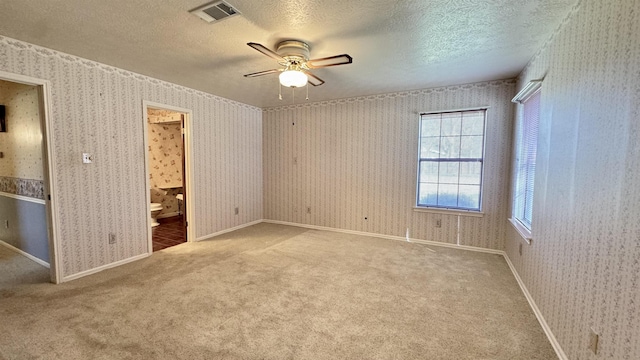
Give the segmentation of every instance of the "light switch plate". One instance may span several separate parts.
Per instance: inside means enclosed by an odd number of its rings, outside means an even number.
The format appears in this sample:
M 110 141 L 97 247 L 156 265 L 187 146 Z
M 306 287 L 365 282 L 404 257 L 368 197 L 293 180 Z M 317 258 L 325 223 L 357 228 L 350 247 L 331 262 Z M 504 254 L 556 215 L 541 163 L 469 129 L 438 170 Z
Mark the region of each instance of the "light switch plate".
M 83 163 L 87 164 L 92 163 L 92 155 L 88 153 L 83 153 L 82 155 L 82 159 Z

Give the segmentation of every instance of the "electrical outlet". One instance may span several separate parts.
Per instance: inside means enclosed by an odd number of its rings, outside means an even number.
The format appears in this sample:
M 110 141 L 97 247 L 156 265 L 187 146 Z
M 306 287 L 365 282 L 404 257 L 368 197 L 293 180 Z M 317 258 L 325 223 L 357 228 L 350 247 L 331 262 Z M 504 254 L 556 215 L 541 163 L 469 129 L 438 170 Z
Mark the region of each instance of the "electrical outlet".
M 592 329 L 590 329 L 589 346 L 588 348 L 595 354 L 598 354 L 598 349 L 599 335 Z
M 88 153 L 83 153 L 82 155 L 82 159 L 83 163 L 87 164 L 92 163 L 93 159 L 92 155 Z
M 307 214 L 311 214 L 311 207 L 307 207 L 307 211 L 306 209 Z
M 235 207 L 234 212 L 235 215 L 238 215 L 239 213 L 239 207 Z
M 115 244 L 116 242 L 116 235 L 114 233 L 110 233 L 109 236 L 109 238 L 108 243 L 111 244 Z
M 435 223 L 435 227 L 437 228 L 441 228 L 441 219 L 437 219 Z

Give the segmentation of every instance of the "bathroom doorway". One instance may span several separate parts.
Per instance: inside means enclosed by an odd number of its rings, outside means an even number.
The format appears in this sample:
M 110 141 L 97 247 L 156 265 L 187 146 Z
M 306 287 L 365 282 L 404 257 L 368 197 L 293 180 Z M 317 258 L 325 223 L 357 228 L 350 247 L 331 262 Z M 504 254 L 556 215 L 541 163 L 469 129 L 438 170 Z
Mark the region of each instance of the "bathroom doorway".
M 147 197 L 149 237 L 149 252 L 158 251 L 190 241 L 189 220 L 190 214 L 188 196 L 190 173 L 189 161 L 190 157 L 189 136 L 189 127 L 190 111 L 170 106 L 148 102 L 144 102 L 145 120 L 145 152 L 147 175 L 146 181 Z
M 50 159 L 51 151 L 50 120 L 48 116 L 49 92 L 49 83 L 45 80 L 0 71 L 0 280 L 0 288 L 28 283 L 47 282 L 59 283 L 61 278 L 57 264 L 59 260 L 56 243 L 55 200 L 53 169 Z

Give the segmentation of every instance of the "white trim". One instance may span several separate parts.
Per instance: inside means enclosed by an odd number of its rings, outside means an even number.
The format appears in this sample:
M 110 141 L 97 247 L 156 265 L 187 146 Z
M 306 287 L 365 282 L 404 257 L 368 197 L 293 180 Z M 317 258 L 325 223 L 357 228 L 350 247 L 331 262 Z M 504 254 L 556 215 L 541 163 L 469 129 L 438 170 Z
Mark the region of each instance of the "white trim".
M 12 82 L 16 82 L 28 85 L 37 86 L 44 85 L 42 84 L 49 81 L 20 74 L 3 71 L 0 70 L 0 80 L 4 80 Z
M 193 159 L 192 127 L 193 115 L 193 111 L 189 109 L 143 100 L 143 124 L 145 180 L 146 203 L 148 238 L 148 254 L 152 254 L 153 250 L 150 206 L 151 202 L 150 196 L 149 161 L 148 145 L 149 147 L 147 115 L 149 108 L 168 110 L 178 112 L 184 115 L 184 154 L 185 158 L 184 181 L 187 189 L 183 189 L 185 209 L 186 220 L 187 224 L 187 242 L 198 241 L 195 237 L 195 222 L 193 221 L 195 208 L 193 203 L 194 195 L 194 191 L 192 171 L 193 167 L 192 163 Z
M 103 271 L 104 270 L 112 268 L 119 266 L 135 261 L 151 256 L 151 254 L 145 253 L 125 259 L 112 263 L 111 263 L 91 269 L 67 276 L 62 279 L 62 282 L 65 282 L 73 280 Z
M 257 220 L 247 223 L 223 230 L 210 234 L 200 237 L 195 239 L 196 242 L 207 240 L 220 235 L 241 229 L 247 227 L 258 224 L 264 222 L 264 219 L 259 219 L 261 220 Z
M 39 99 L 39 105 L 41 108 L 41 118 L 42 140 L 44 182 L 45 196 L 50 196 L 49 201 L 45 201 L 47 217 L 46 218 L 48 233 L 50 264 L 50 276 L 53 283 L 60 283 L 63 275 L 62 267 L 57 265 L 63 262 L 62 253 L 58 246 L 59 224 L 57 218 L 58 211 L 57 192 L 56 171 L 53 159 L 54 138 L 53 132 L 49 130 L 53 128 L 49 114 L 51 98 L 51 84 L 49 80 L 40 79 L 20 74 L 12 73 L 4 71 L 0 71 L 0 80 L 17 82 L 38 87 Z
M 532 80 L 527 83 L 514 97 L 511 102 L 515 103 L 522 104 L 542 86 L 542 78 L 537 80 Z
M 457 209 L 436 208 L 432 207 L 422 207 L 414 206 L 413 211 L 417 212 L 436 213 L 450 215 L 454 215 L 474 217 L 483 217 L 485 212 L 479 211 L 468 211 Z
M 487 135 L 487 127 L 490 105 L 470 108 L 438 111 L 433 111 L 421 113 L 418 122 L 417 161 L 415 162 L 416 166 L 414 169 L 416 174 L 415 180 L 414 205 L 414 211 L 419 211 L 470 216 L 483 217 L 482 207 L 483 205 L 483 197 L 485 182 L 485 174 L 486 176 L 485 166 Z M 421 157 L 421 132 L 422 116 L 437 114 L 459 112 L 464 112 L 467 111 L 484 111 L 483 132 L 482 158 L 480 192 L 479 211 L 472 210 L 452 209 L 424 206 L 419 206 L 420 167 Z
M 158 219 L 168 218 L 171 217 L 178 216 L 181 214 L 178 212 L 174 212 L 170 213 L 167 213 L 158 215 L 157 218 Z
M 560 360 L 568 360 L 567 356 L 564 352 L 556 338 L 551 329 L 547 323 L 521 278 L 520 277 L 505 251 L 503 255 L 515 278 L 519 285 L 536 317 L 557 355 Z
M 0 191 L 0 196 L 11 198 L 23 201 L 45 205 L 46 201 L 42 199 L 35 198 L 22 195 L 13 194 Z
M 2 245 L 9 249 L 14 251 L 35 262 L 40 265 L 49 269 L 50 269 L 50 264 L 45 261 L 38 258 L 18 248 L 17 248 L 10 244 L 2 240 L 0 240 L 0 245 Z
M 461 245 L 426 240 L 409 238 L 408 241 L 406 237 L 400 236 L 386 235 L 382 234 L 335 228 L 312 225 L 282 221 L 265 219 L 263 222 L 283 225 L 300 227 L 318 230 L 328 231 L 351 234 L 386 239 L 407 242 L 413 242 L 428 245 L 452 248 L 470 251 L 502 255 L 505 253 L 500 250 Z
M 524 226 L 516 219 L 512 218 L 508 218 L 508 220 L 522 238 L 527 244 L 531 244 L 532 240 L 532 235 L 531 231 Z

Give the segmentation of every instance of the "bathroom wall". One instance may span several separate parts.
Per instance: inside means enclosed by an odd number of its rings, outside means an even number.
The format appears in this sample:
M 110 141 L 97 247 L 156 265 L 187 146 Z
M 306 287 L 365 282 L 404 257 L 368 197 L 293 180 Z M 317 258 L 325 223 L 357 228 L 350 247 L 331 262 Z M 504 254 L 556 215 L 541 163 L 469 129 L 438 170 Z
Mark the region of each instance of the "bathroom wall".
M 0 151 L 3 155 L 0 159 L 0 241 L 5 243 L 47 262 L 49 261 L 49 250 L 43 182 L 42 137 L 38 90 L 37 87 L 0 80 L 0 104 L 5 105 L 7 132 L 0 132 Z
M 533 244 L 527 245 L 513 228 L 508 227 L 506 251 L 566 355 L 567 359 L 640 359 L 640 212 L 640 35 L 640 0 L 601 1 L 597 0 L 582 0 L 551 39 L 533 59 L 520 76 L 518 87 L 524 86 L 529 80 L 543 78 L 540 125 L 533 209 Z M 591 328 L 599 335 L 599 354 L 595 355 L 588 348 Z
M 0 37 L 0 71 L 21 74 L 49 81 L 51 86 L 50 123 L 54 190 L 52 196 L 57 213 L 58 251 L 63 281 L 104 268 L 109 265 L 135 259 L 148 253 L 147 222 L 147 198 L 144 137 L 146 117 L 143 111 L 143 100 L 185 108 L 193 110 L 194 210 L 192 225 L 198 238 L 254 221 L 262 218 L 262 113 L 261 109 L 81 58 L 5 37 Z M 93 164 L 82 164 L 83 152 L 93 154 Z M 115 234 L 116 244 L 109 244 L 109 233 Z M 234 215 L 234 207 L 240 207 L 240 214 Z
M 515 79 L 487 82 L 395 93 L 265 109 L 264 114 L 264 168 L 265 218 L 275 220 L 404 237 L 408 229 L 411 238 L 503 250 L 507 215 L 509 163 L 513 105 L 510 101 L 515 89 Z M 420 113 L 478 107 L 489 106 L 487 113 L 482 217 L 462 216 L 442 213 L 414 211 L 416 200 L 417 155 Z M 441 220 L 441 227 L 436 227 L 436 220 Z
M 165 110 L 153 109 L 148 109 L 147 115 L 148 123 L 149 162 L 150 172 L 151 201 L 155 203 L 161 203 L 163 208 L 158 217 L 178 215 L 179 205 L 176 195 L 183 192 L 183 149 L 181 117 L 180 113 Z

